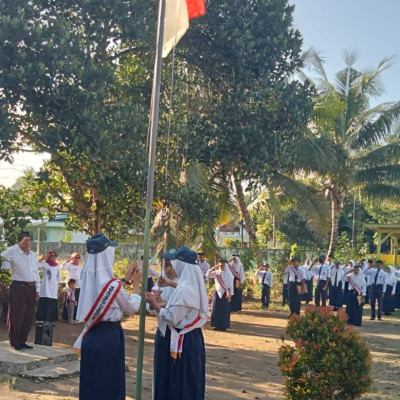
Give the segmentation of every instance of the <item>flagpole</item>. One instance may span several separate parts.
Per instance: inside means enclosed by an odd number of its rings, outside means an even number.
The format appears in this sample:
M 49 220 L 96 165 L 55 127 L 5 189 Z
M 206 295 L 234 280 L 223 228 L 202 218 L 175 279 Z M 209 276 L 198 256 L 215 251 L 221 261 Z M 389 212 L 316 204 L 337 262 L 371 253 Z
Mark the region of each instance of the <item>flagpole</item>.
M 143 363 L 145 325 L 146 307 L 145 292 L 147 288 L 148 270 L 148 263 L 150 252 L 150 227 L 153 198 L 155 163 L 159 109 L 159 103 L 162 65 L 162 54 L 166 0 L 159 0 L 159 8 L 157 28 L 156 55 L 154 67 L 151 105 L 150 116 L 150 130 L 148 175 L 147 190 L 145 223 L 143 265 L 142 272 L 141 299 L 137 361 L 136 400 L 141 400 Z

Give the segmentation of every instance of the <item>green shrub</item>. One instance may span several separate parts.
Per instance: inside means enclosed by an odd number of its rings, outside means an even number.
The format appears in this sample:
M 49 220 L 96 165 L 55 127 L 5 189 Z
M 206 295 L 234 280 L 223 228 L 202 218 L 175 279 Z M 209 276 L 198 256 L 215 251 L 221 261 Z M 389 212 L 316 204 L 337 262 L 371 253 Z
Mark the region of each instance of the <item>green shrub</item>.
M 307 307 L 304 316 L 293 315 L 289 320 L 286 331 L 295 342 L 294 347 L 285 343 L 279 349 L 279 366 L 286 379 L 286 399 L 301 400 L 339 399 L 348 400 L 359 397 L 366 392 L 372 381 L 370 376 L 371 364 L 369 351 L 365 343 L 361 338 L 359 332 L 352 327 L 347 326 L 347 316 L 343 310 L 335 314 L 327 307 L 318 308 L 314 307 Z

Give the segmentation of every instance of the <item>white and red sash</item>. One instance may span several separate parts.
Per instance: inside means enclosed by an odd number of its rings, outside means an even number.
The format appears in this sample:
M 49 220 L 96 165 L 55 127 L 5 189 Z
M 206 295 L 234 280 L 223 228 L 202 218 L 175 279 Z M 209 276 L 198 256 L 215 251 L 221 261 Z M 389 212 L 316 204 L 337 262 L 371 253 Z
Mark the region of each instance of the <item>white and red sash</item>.
M 220 285 L 224 290 L 226 294 L 227 295 L 231 295 L 230 291 L 227 287 L 222 277 L 222 274 L 217 272 L 216 272 L 215 276 L 218 281 L 218 282 Z
M 204 325 L 205 320 L 199 316 L 191 323 L 186 325 L 183 329 L 178 332 L 176 330 L 172 325 L 168 325 L 171 332 L 170 345 L 170 354 L 173 359 L 181 358 L 183 345 L 184 335 L 189 332 Z
M 116 297 L 121 289 L 122 285 L 116 278 L 112 278 L 104 287 L 100 293 L 88 314 L 84 319 L 85 325 L 83 330 L 78 338 L 75 343 L 73 347 L 80 349 L 84 337 L 90 330 L 95 325 L 100 322 L 111 306 Z
M 231 271 L 234 277 L 234 278 L 239 280 L 241 279 L 239 274 L 236 270 L 233 264 L 229 264 Z
M 292 271 L 295 275 L 299 281 L 300 283 L 302 280 L 302 278 L 300 272 L 292 266 L 291 267 Z M 296 280 L 295 278 L 295 282 L 296 284 Z
M 353 280 L 350 276 L 348 276 L 348 280 L 352 286 L 355 291 L 356 291 L 358 295 L 361 295 L 362 294 L 362 290 L 361 289 Z

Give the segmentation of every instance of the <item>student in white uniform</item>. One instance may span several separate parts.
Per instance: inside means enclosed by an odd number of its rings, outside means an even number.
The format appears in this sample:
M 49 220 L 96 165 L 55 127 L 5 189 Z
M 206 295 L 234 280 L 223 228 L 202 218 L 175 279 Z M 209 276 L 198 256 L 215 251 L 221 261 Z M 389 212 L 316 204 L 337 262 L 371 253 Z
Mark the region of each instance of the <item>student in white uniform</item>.
M 349 282 L 348 289 L 348 293 L 346 307 L 346 312 L 348 316 L 348 320 L 347 322 L 349 325 L 360 326 L 362 325 L 363 303 L 364 304 L 366 292 L 366 285 L 365 280 L 363 274 L 359 265 L 354 265 L 353 269 L 349 270 L 344 278 Z M 344 284 L 342 284 L 343 290 L 344 288 Z
M 47 255 L 46 261 L 39 263 L 39 269 L 43 270 L 43 275 L 40 290 L 40 297 L 36 316 L 36 320 L 53 322 L 58 320 L 58 297 L 61 280 L 60 267 L 57 262 L 57 253 L 54 251 L 49 251 Z
M 262 307 L 268 309 L 270 302 L 270 294 L 273 284 L 273 275 L 271 271 L 269 269 L 269 265 L 270 264 L 266 263 L 258 269 L 255 273 L 255 276 L 258 277 L 261 289 L 261 299 Z
M 302 294 L 307 293 L 306 280 L 306 275 L 304 269 L 300 267 L 299 261 L 299 257 L 295 256 L 284 264 L 281 274 L 288 273 L 289 277 L 288 290 L 288 299 L 290 312 L 290 316 L 294 314 L 300 315 L 301 302 Z
M 125 380 L 125 354 L 124 335 L 120 321 L 124 313 L 132 314 L 138 312 L 140 305 L 140 283 L 141 275 L 138 265 L 130 264 L 123 280 L 119 281 L 113 275 L 114 254 L 117 243 L 109 240 L 104 234 L 97 234 L 86 241 L 87 253 L 82 273 L 80 300 L 77 313 L 77 320 L 85 322 L 84 329 L 73 346 L 81 350 L 80 378 L 79 387 L 79 399 L 84 400 L 115 399 L 125 399 L 126 395 Z M 129 295 L 124 289 L 125 285 L 132 280 L 134 284 L 133 295 Z
M 61 265 L 61 269 L 67 271 L 67 276 L 65 281 L 68 288 L 68 283 L 71 279 L 75 280 L 75 300 L 78 305 L 80 292 L 81 273 L 83 268 L 80 264 L 81 258 L 79 253 L 75 252 L 71 254 L 70 258 Z M 62 318 L 65 320 L 68 320 L 68 312 L 66 307 L 64 305 Z M 74 320 L 76 319 L 77 305 L 74 307 Z
M 312 270 L 317 280 L 316 282 L 315 295 L 315 303 L 318 308 L 322 301 L 322 306 L 326 306 L 327 296 L 331 272 L 331 268 L 329 266 L 325 261 L 326 258 L 325 255 L 321 254 L 318 259 L 314 260 L 312 266 Z M 314 265 L 318 260 L 318 265 L 314 267 Z
M 158 312 L 159 325 L 156 336 L 155 343 L 154 363 L 153 400 L 174 400 L 178 399 L 205 400 L 205 364 L 206 360 L 204 340 L 201 327 L 206 323 L 208 312 L 208 299 L 203 276 L 197 262 L 197 253 L 184 246 L 163 254 L 166 267 L 169 263 L 174 270 L 179 280 L 178 284 L 165 304 L 160 304 L 151 293 L 146 293 L 146 299 L 150 306 Z M 167 279 L 163 278 L 167 283 Z
M 380 259 L 375 262 L 375 268 L 369 267 L 366 272 L 368 274 L 369 292 L 371 311 L 371 316 L 370 320 L 376 320 L 376 302 L 378 306 L 377 314 L 378 320 L 382 320 L 382 307 L 384 294 L 386 290 L 386 274 L 383 270 L 383 263 Z
M 331 280 L 330 278 L 331 287 L 329 301 L 329 305 L 333 307 L 333 311 L 337 311 L 338 309 L 342 307 L 343 303 L 342 282 L 343 274 L 343 270 L 340 261 L 336 260 L 333 267 L 331 269 Z

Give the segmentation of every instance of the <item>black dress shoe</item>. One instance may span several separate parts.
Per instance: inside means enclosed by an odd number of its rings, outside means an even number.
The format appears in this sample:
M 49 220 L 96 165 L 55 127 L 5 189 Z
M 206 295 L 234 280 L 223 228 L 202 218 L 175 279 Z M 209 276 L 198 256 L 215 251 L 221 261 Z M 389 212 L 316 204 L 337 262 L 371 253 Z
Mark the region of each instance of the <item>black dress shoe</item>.
M 375 317 L 371 317 L 370 320 L 375 320 Z
M 29 345 L 26 343 L 21 343 L 20 346 L 21 348 L 28 349 L 33 349 L 33 346 Z
M 15 345 L 17 346 L 13 346 L 14 349 L 18 351 L 24 350 L 23 349 L 23 347 L 19 345 Z

